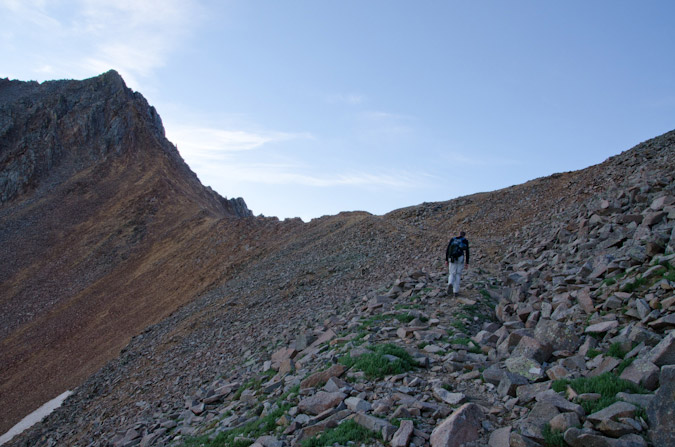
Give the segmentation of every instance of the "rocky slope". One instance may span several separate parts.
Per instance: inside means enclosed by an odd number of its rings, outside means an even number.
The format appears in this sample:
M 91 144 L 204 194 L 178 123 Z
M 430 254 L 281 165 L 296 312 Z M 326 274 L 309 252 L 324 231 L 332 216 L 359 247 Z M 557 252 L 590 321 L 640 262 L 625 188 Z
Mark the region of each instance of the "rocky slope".
M 193 436 L 204 434 L 194 445 L 232 441 L 270 446 L 293 445 L 347 421 L 380 432 L 384 439 L 364 441 L 373 445 L 456 445 L 459 440 L 479 445 L 542 445 L 559 431 L 569 445 L 671 445 L 673 438 L 672 387 L 673 341 L 673 226 L 675 132 L 644 143 L 595 167 L 539 179 L 503 190 L 397 210 L 383 217 L 351 212 L 303 223 L 299 221 L 199 216 L 167 236 L 145 256 L 143 266 L 156 259 L 174 269 L 159 281 L 144 278 L 144 286 L 133 289 L 137 297 L 146 292 L 156 299 L 168 280 L 191 281 L 175 293 L 185 304 L 136 334 L 123 351 L 80 385 L 62 408 L 10 445 L 182 445 Z M 464 296 L 455 301 L 445 295 L 442 256 L 448 237 L 461 227 L 468 231 L 473 253 Z M 567 389 L 561 380 L 610 375 L 643 385 L 619 396 L 624 401 L 598 415 L 588 403 L 599 398 L 571 381 Z M 381 376 L 366 375 L 351 359 L 382 354 L 396 365 L 409 360 L 396 346 L 411 355 L 410 370 L 388 370 Z M 100 288 L 123 295 L 133 280 Z M 171 264 L 165 254 L 180 254 L 180 262 Z M 322 377 L 312 375 L 327 368 Z
M 203 266 L 179 263 L 175 253 L 189 253 L 203 248 L 211 226 L 222 220 L 235 221 L 251 214 L 239 201 L 227 201 L 202 186 L 165 137 L 160 118 L 140 95 L 129 90 L 117 73 L 112 72 L 84 81 L 57 81 L 40 84 L 0 79 L 0 285 L 0 404 L 5 409 L 0 417 L 0 431 L 6 430 L 21 417 L 66 388 L 76 386 L 119 352 L 131 336 L 170 313 L 206 287 L 213 278 L 196 274 Z M 227 252 L 219 261 L 225 266 L 235 264 L 239 254 Z

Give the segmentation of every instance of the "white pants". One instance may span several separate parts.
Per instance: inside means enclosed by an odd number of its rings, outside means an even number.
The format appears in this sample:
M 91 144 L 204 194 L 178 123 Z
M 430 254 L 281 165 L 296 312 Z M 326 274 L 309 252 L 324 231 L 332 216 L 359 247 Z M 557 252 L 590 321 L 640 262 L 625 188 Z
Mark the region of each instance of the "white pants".
M 464 257 L 460 256 L 456 262 L 449 262 L 449 267 L 448 286 L 453 285 L 453 293 L 458 293 L 460 288 L 461 273 L 462 273 L 464 266 Z

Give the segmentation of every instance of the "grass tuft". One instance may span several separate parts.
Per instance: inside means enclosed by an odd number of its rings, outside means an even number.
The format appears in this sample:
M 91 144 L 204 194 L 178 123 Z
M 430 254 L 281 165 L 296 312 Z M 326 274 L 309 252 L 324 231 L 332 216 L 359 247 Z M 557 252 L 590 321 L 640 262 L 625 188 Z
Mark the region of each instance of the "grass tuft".
M 580 403 L 587 415 L 596 412 L 618 401 L 616 394 L 620 392 L 626 392 L 636 394 L 647 394 L 650 392 L 638 385 L 626 380 L 621 379 L 616 375 L 608 372 L 597 376 L 589 378 L 583 377 L 571 380 L 567 379 L 562 379 L 554 381 L 552 387 L 556 392 L 563 392 L 569 386 L 579 394 L 592 393 L 599 393 L 602 397 L 596 401 L 585 401 Z
M 214 439 L 210 439 L 209 435 L 187 438 L 183 444 L 184 447 L 247 447 L 252 444 L 254 439 L 268 433 L 275 432 L 277 428 L 276 421 L 292 406 L 289 404 L 285 404 L 263 417 L 228 432 L 219 433 Z M 246 438 L 244 439 L 234 439 L 236 438 Z
M 607 352 L 608 355 L 619 359 L 624 359 L 625 355 L 629 352 L 623 349 L 622 344 L 623 343 L 616 342 L 611 345 Z
M 544 447 L 567 447 L 563 437 L 564 433 L 556 430 L 552 430 L 549 424 L 547 423 L 542 430 L 542 434 L 544 438 Z
M 367 429 L 361 426 L 352 420 L 349 420 L 332 429 L 327 430 L 323 433 L 311 438 L 302 441 L 301 447 L 320 447 L 331 446 L 336 444 L 341 445 L 346 445 L 354 443 L 365 442 L 374 439 L 381 439 L 381 434 Z
M 636 290 L 647 283 L 647 278 L 645 278 L 639 277 L 641 278 L 636 278 L 634 281 L 627 284 L 621 289 L 624 292 L 628 292 L 628 293 L 632 292 Z
M 413 369 L 414 361 L 411 355 L 402 348 L 392 344 L 382 344 L 372 348 L 373 352 L 364 354 L 357 357 L 345 356 L 338 361 L 346 366 L 364 372 L 368 379 L 382 378 L 388 375 L 399 374 Z M 387 357 L 388 355 L 395 357 L 394 361 Z

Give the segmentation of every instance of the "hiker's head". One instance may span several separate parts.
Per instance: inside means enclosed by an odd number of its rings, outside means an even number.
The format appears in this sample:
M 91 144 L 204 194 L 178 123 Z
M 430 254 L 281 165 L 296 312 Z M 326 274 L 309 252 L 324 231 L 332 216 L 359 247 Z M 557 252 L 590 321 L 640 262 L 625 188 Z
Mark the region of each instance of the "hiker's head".
M 459 235 L 461 236 L 459 237 L 465 237 L 466 233 L 464 231 L 460 231 Z

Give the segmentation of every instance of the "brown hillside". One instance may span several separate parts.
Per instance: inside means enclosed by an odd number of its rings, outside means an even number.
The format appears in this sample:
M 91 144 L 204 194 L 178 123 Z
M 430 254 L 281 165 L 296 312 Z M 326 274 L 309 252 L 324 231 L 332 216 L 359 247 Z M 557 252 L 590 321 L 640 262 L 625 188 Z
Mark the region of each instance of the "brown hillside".
M 241 252 L 229 249 L 239 241 L 206 248 L 210 228 L 220 219 L 237 222 L 237 201 L 226 201 L 203 187 L 163 135 L 160 119 L 140 95 L 129 91 L 118 74 L 113 72 L 85 81 L 59 81 L 40 84 L 0 81 L 0 169 L 3 202 L 0 208 L 0 307 L 0 403 L 7 409 L 0 420 L 0 431 L 6 430 L 21 417 L 61 391 L 76 386 L 118 352 L 133 335 L 172 312 L 225 273 L 217 268 L 205 274 L 198 255 L 191 256 L 192 262 L 184 263 L 184 258 L 200 249 L 214 253 L 203 264 L 218 262 L 223 268 L 233 268 Z

